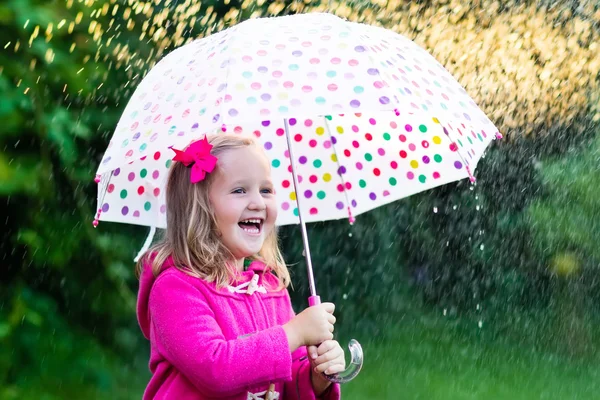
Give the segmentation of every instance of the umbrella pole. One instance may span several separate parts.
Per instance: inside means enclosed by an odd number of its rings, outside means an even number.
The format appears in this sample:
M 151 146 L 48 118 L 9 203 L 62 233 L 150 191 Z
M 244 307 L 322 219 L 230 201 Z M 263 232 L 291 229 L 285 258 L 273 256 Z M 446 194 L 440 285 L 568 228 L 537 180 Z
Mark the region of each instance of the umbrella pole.
M 300 204 L 300 198 L 298 190 L 299 186 L 298 179 L 296 174 L 295 163 L 293 153 L 291 137 L 289 130 L 288 120 L 284 118 L 284 125 L 291 165 L 297 207 L 305 253 L 310 291 L 309 306 L 314 306 L 320 304 L 320 297 L 317 295 L 315 286 L 310 252 L 307 232 L 305 223 L 303 219 Z M 332 375 L 327 375 L 323 373 L 324 377 L 331 382 L 338 383 L 345 383 L 350 381 L 356 377 L 362 368 L 363 362 L 363 353 L 362 348 L 356 340 L 352 339 L 348 345 L 351 355 L 350 365 L 342 372 Z
M 284 120 L 284 125 L 290 160 L 293 179 L 294 189 L 296 196 L 296 202 L 298 210 L 298 214 L 303 243 L 305 254 L 308 278 L 310 293 L 309 302 L 309 306 L 320 304 L 320 298 L 317 294 L 315 285 L 310 251 L 306 225 L 303 219 L 300 203 L 299 186 L 295 165 L 295 158 L 294 158 L 288 120 L 286 117 Z

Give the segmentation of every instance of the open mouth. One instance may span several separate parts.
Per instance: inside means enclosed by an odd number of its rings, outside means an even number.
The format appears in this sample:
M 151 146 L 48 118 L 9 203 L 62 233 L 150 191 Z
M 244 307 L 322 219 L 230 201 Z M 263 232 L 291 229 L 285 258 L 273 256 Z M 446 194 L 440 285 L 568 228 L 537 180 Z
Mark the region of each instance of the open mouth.
M 240 221 L 238 224 L 246 233 L 254 235 L 260 234 L 262 230 L 263 220 L 261 219 L 247 219 Z

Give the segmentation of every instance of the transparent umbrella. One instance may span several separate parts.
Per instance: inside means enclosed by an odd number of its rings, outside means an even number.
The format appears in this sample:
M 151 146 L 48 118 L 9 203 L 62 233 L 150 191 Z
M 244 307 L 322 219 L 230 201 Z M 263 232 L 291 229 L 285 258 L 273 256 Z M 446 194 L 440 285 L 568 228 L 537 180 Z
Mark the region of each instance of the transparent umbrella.
M 491 139 L 501 137 L 498 130 L 455 79 L 426 51 L 405 37 L 385 29 L 346 21 L 330 14 L 301 14 L 292 16 L 248 20 L 226 30 L 180 47 L 163 58 L 140 83 L 126 107 L 98 169 L 98 211 L 94 224 L 101 220 L 151 226 L 151 232 L 142 251 L 149 245 L 155 229 L 166 227 L 164 187 L 172 155 L 171 146 L 180 149 L 210 133 L 222 132 L 252 135 L 263 145 L 271 162 L 279 206 L 278 225 L 300 224 L 310 285 L 309 305 L 319 304 L 305 223 L 346 218 L 352 223 L 357 215 L 401 198 L 463 178 L 474 180 L 473 172 Z M 342 373 L 328 377 L 332 381 L 345 382 L 357 375 L 362 365 L 362 351 L 357 341 L 351 341 L 350 346 L 352 357 L 350 366 Z

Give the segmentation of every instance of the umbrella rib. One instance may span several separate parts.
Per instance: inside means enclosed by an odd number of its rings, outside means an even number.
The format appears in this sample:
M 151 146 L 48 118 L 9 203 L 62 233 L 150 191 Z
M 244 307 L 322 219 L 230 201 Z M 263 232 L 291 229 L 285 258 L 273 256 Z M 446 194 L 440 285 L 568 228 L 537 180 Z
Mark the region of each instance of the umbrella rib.
M 342 182 L 344 197 L 345 195 L 346 201 L 349 221 L 351 225 L 355 221 L 351 211 L 351 206 L 346 187 L 346 183 L 342 174 L 341 173 L 341 164 L 340 164 L 335 141 L 337 140 L 333 138 L 326 116 L 323 116 L 324 121 L 326 130 L 330 138 L 332 145 L 333 150 L 335 155 L 336 163 L 338 167 L 337 175 L 339 176 Z
M 442 121 L 438 118 L 444 132 L 451 142 L 453 144 L 456 146 L 456 152 L 462 161 L 468 174 L 469 179 L 473 183 L 475 183 L 476 179 L 473 173 L 475 171 L 471 171 L 469 164 L 459 148 L 453 135 L 451 135 L 450 131 L 447 129 L 445 124 L 442 124 Z
M 294 188 L 296 195 L 296 201 L 301 230 L 307 265 L 307 270 L 310 293 L 311 293 L 311 299 L 317 298 L 316 286 L 315 285 L 310 251 L 307 230 L 302 214 L 300 203 L 299 188 L 299 184 L 296 172 L 293 152 L 289 129 L 288 119 L 284 117 L 284 126 L 290 159 Z
M 221 117 L 222 127 L 221 125 L 221 130 L 224 134 L 227 129 L 226 117 L 224 112 L 225 106 L 225 101 L 221 101 L 220 105 L 219 114 Z M 229 77 L 231 72 L 231 68 L 230 61 L 231 57 L 226 55 L 227 65 L 227 69 L 225 75 L 226 92 L 223 98 L 230 92 L 229 83 Z M 232 33 L 231 35 L 227 40 L 227 45 L 230 45 L 233 37 Z M 235 28 L 239 28 L 236 26 L 228 28 L 230 29 Z M 219 130 L 217 127 L 217 134 Z
M 112 170 L 109 175 L 105 182 L 102 182 L 103 180 L 101 176 L 99 183 L 98 181 L 99 191 L 99 193 L 102 193 L 102 197 L 98 196 L 97 200 L 98 202 L 98 207 L 96 217 L 94 220 L 95 225 L 99 221 L 102 210 L 102 208 L 107 191 L 110 181 L 113 176 L 114 172 L 114 170 Z

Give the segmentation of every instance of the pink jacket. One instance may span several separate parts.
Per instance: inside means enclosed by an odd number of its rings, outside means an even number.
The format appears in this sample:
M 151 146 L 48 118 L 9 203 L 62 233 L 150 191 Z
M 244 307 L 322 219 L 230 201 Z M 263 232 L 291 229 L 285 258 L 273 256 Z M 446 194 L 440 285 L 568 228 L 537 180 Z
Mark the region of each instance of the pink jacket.
M 310 366 L 305 346 L 290 354 L 287 339 L 282 326 L 294 316 L 287 290 L 262 292 L 262 290 L 249 294 L 232 292 L 227 288 L 217 290 L 215 285 L 188 275 L 175 268 L 169 258 L 157 278 L 153 276 L 150 265 L 145 265 L 140 281 L 137 309 L 138 321 L 145 336 L 150 340 L 151 352 L 149 365 L 152 376 L 144 394 L 144 399 L 174 399 L 178 400 L 223 399 L 237 400 L 262 399 L 270 383 L 274 383 L 280 400 L 316 400 L 310 378 Z M 270 273 L 264 273 L 264 264 L 254 261 L 234 285 L 250 281 L 257 273 L 259 289 L 266 282 L 276 288 L 277 278 Z M 320 399 L 333 400 L 340 399 L 340 386 L 333 383 Z

